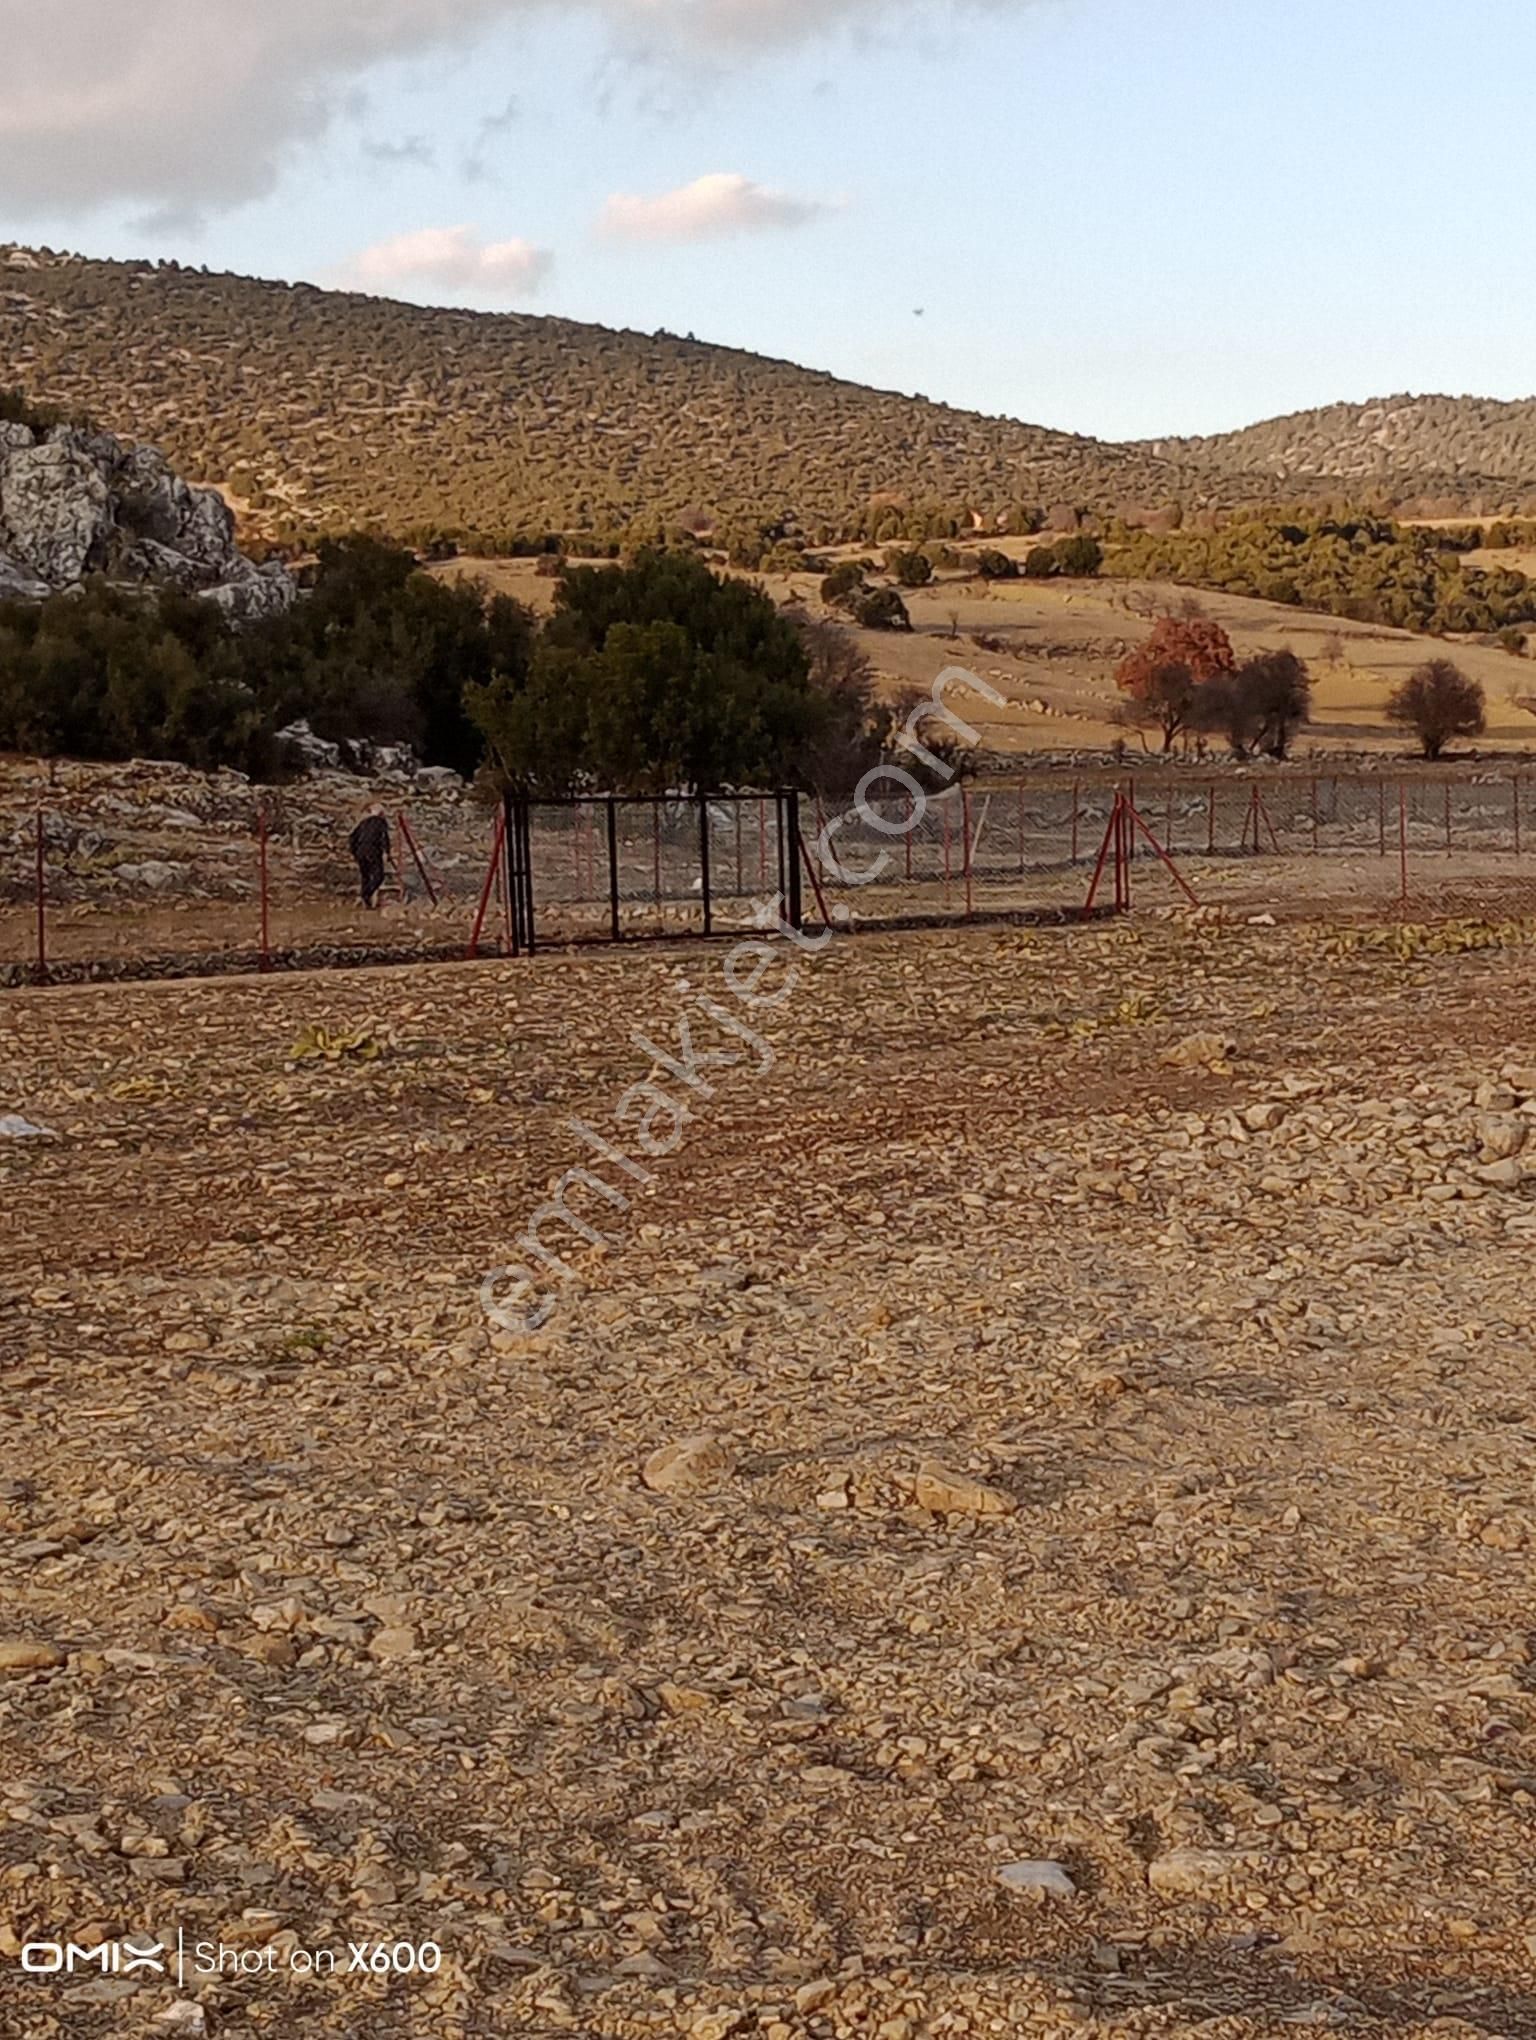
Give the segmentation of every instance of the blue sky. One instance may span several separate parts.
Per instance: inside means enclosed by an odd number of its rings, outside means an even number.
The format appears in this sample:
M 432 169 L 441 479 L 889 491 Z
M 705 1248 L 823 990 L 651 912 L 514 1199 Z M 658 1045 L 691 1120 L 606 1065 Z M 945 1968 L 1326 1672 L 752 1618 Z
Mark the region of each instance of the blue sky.
M 0 110 L 0 235 L 103 254 L 161 254 L 266 275 L 334 282 L 360 275 L 402 297 L 538 311 L 643 329 L 665 326 L 960 404 L 1112 437 L 1218 429 L 1315 403 L 1416 389 L 1522 397 L 1536 392 L 1536 267 L 1529 258 L 1536 9 L 1529 0 L 1484 0 L 1474 9 L 1395 0 L 1001 0 L 976 5 L 858 0 L 562 0 L 372 0 L 367 30 L 347 25 L 357 0 L 307 0 L 332 16 L 307 40 L 299 0 L 269 0 L 270 49 L 230 0 L 202 0 L 200 21 L 228 13 L 226 41 L 132 72 L 133 44 L 102 54 L 129 81 L 113 114 L 73 81 L 106 29 L 105 0 L 64 0 L 20 25 L 20 112 Z M 462 282 L 411 272 L 423 231 L 467 227 Z M 741 180 L 659 214 L 633 209 L 604 232 L 616 194 L 655 200 L 709 177 Z M 185 33 L 183 0 L 146 0 L 150 30 Z M 741 222 L 732 233 L 686 238 L 721 211 Z

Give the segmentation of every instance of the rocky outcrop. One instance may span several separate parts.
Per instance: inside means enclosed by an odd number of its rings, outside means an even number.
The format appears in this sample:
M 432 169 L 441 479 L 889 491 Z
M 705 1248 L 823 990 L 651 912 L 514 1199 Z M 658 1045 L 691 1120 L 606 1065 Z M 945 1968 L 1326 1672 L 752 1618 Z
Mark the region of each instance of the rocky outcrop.
M 217 492 L 188 485 L 153 448 L 127 445 L 111 435 L 68 424 L 36 430 L 24 424 L 0 423 L 0 599 L 38 600 L 78 584 L 87 574 L 99 573 L 121 582 L 166 586 L 204 596 L 238 623 L 281 612 L 293 603 L 296 584 L 279 561 L 260 567 L 238 550 L 233 513 Z

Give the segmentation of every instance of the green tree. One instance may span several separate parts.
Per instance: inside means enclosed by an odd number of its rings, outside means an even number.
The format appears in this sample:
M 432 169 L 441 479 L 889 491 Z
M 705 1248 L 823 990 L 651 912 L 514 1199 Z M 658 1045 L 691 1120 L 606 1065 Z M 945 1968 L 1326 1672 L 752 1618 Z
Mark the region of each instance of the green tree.
M 927 554 L 920 550 L 897 550 L 888 557 L 888 569 L 902 588 L 916 589 L 927 585 L 933 580 L 933 565 Z
M 14 604 L 0 610 L 0 747 L 104 760 L 149 754 L 208 768 L 226 765 L 261 771 L 272 762 L 266 719 L 243 677 L 234 636 L 219 611 L 207 604 L 170 593 L 157 598 L 92 580 L 70 593 L 33 605 Z
M 511 674 L 469 694 L 470 711 L 509 779 L 536 789 L 586 788 L 650 794 L 809 780 L 823 745 L 847 747 L 872 705 L 850 681 L 817 684 L 806 639 L 761 590 L 715 575 L 699 557 L 646 550 L 627 568 L 573 568 L 563 576 L 553 615 L 536 643 L 526 675 Z
M 983 578 L 989 580 L 1014 579 L 1018 573 L 1017 563 L 1008 555 L 994 548 L 982 548 L 977 555 L 977 572 Z
M 863 628 L 874 630 L 910 631 L 912 627 L 906 605 L 894 588 L 880 588 L 867 592 L 855 605 L 853 613 L 856 622 Z
M 1053 549 L 1061 574 L 1068 577 L 1085 578 L 1097 576 L 1103 563 L 1103 549 L 1097 539 L 1084 534 L 1076 534 L 1059 541 Z
M 797 754 L 790 759 L 785 781 L 832 799 L 844 800 L 853 794 L 861 777 L 883 757 L 891 726 L 891 711 L 878 701 L 874 667 L 854 637 L 836 626 L 825 622 L 808 622 L 800 627 L 809 665 L 809 681 L 816 713 Z
M 321 545 L 310 593 L 288 613 L 260 627 L 243 640 L 245 666 L 275 725 L 305 717 L 319 734 L 333 740 L 371 739 L 411 742 L 426 762 L 472 774 L 482 754 L 481 736 L 464 708 L 466 688 L 485 685 L 498 670 L 493 628 L 503 657 L 512 638 L 532 630 L 506 599 L 488 607 L 483 589 L 471 583 L 447 583 L 421 571 L 412 552 L 368 536 L 356 535 Z
M 821 582 L 820 599 L 827 607 L 851 609 L 865 591 L 865 577 L 863 569 L 858 562 L 846 561 L 836 566 Z

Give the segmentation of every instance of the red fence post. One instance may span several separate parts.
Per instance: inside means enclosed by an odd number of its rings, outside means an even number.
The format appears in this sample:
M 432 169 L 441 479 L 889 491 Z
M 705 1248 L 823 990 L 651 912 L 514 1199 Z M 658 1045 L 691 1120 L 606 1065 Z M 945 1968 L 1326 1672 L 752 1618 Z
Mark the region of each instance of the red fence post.
M 830 931 L 834 925 L 816 865 L 812 859 L 802 833 L 796 828 L 796 838 L 805 872 L 809 879 L 822 916 L 823 925 Z
M 501 866 L 506 824 L 505 807 L 498 809 L 493 832 L 493 843 L 490 861 L 480 896 L 467 953 L 468 960 L 476 960 L 486 917 Z
M 46 831 L 43 811 L 39 809 L 36 815 L 35 858 L 36 910 L 36 956 L 34 976 L 37 985 L 46 985 L 49 979 L 46 938 Z
M 974 916 L 972 835 L 969 787 L 963 784 L 961 789 L 962 811 L 962 823 L 964 834 L 964 865 L 965 909 L 968 920 Z
M 653 830 L 653 870 L 655 903 L 659 923 L 664 933 L 665 921 L 662 888 L 661 809 L 659 800 L 652 802 Z
M 409 849 L 416 868 L 428 895 L 431 904 L 435 909 L 439 904 L 439 896 L 422 855 L 405 811 L 401 810 L 398 818 L 401 836 Z
M 1399 823 L 1400 899 L 1405 906 L 1408 898 L 1408 848 L 1406 787 L 1400 779 L 1398 789 Z
M 265 973 L 271 970 L 269 872 L 269 833 L 266 807 L 263 802 L 258 808 L 258 832 L 260 911 L 260 970 Z

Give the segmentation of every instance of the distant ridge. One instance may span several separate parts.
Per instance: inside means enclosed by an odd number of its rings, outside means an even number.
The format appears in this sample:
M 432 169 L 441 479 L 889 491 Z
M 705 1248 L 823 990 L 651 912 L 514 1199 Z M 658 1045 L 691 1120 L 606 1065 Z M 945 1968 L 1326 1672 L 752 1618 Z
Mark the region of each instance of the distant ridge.
M 155 263 L 101 261 L 0 244 L 0 380 L 162 449 L 188 478 L 224 488 L 248 532 L 310 533 L 367 525 L 402 536 L 479 535 L 493 541 L 581 530 L 613 535 L 681 524 L 719 536 L 786 529 L 809 541 L 881 536 L 953 515 L 977 529 L 1021 529 L 1032 513 L 1135 516 L 1358 488 L 1398 497 L 1445 495 L 1477 511 L 1518 508 L 1536 495 L 1536 406 L 1434 398 L 1331 408 L 1213 438 L 1121 445 L 876 390 L 783 362 L 667 334 L 643 335 L 545 317 L 438 309 Z
M 1403 395 L 1362 403 L 1344 403 L 1293 413 L 1221 435 L 1160 439 L 1140 443 L 1143 451 L 1202 473 L 1309 489 L 1323 483 L 1409 496 L 1443 496 L 1473 514 L 1536 508 L 1536 399 L 1505 401 L 1468 397 Z

